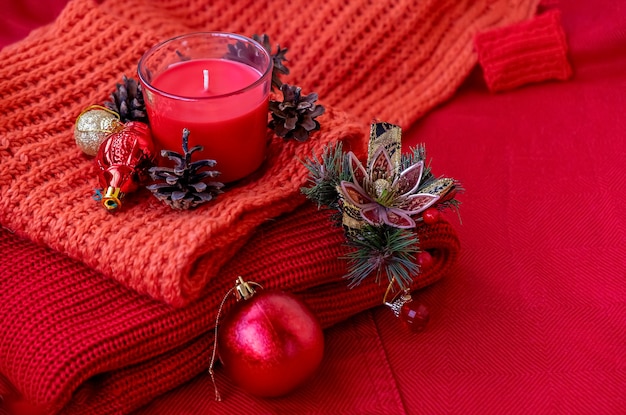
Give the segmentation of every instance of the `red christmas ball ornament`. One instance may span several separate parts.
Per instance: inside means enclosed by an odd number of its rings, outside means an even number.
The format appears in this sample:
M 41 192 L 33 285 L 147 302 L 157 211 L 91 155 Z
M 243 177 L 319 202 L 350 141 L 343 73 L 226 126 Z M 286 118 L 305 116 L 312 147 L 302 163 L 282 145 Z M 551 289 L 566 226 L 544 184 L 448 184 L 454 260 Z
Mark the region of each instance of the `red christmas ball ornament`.
M 439 221 L 441 214 L 437 208 L 432 207 L 427 209 L 422 213 L 422 216 L 425 224 L 433 224 Z
M 107 210 L 112 211 L 121 207 L 121 200 L 125 194 L 135 191 L 148 176 L 148 169 L 154 162 L 154 146 L 148 125 L 140 122 L 127 122 L 122 130 L 112 133 L 100 144 L 95 162 L 99 169 L 99 180 L 104 189 L 104 194 L 102 198 L 102 204 Z
M 217 338 L 217 352 L 227 375 L 244 390 L 253 395 L 264 397 L 276 397 L 289 393 L 311 377 L 322 361 L 324 346 L 324 336 L 319 323 L 314 315 L 303 302 L 293 295 L 282 291 L 262 291 L 255 294 L 249 285 L 240 278 L 237 290 L 241 298 L 219 326 Z

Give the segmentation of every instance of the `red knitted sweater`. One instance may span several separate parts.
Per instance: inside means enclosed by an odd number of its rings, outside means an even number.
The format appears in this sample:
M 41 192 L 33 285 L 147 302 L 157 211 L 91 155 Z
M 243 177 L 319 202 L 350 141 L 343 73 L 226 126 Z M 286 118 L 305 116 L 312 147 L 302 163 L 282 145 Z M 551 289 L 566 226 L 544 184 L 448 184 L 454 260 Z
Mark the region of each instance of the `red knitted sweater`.
M 204 286 L 262 222 L 294 209 L 304 201 L 298 189 L 305 182 L 306 170 L 298 161 L 332 140 L 342 139 L 353 142 L 357 150 L 363 147 L 369 121 L 375 118 L 405 126 L 451 94 L 476 62 L 471 39 L 478 30 L 526 18 L 533 14 L 536 0 L 459 2 L 455 1 L 366 3 L 358 2 L 326 2 L 321 6 L 302 0 L 281 4 L 279 19 L 275 5 L 264 1 L 230 3 L 170 0 L 145 1 L 107 0 L 96 6 L 92 0 L 73 0 L 54 24 L 32 33 L 26 40 L 3 50 L 0 55 L 0 113 L 5 115 L 0 121 L 0 223 L 17 233 L 62 252 L 140 292 L 179 306 L 196 299 Z M 139 57 L 153 44 L 174 35 L 195 30 L 224 30 L 248 34 L 269 33 L 274 41 L 289 49 L 290 82 L 302 86 L 305 92 L 316 91 L 329 110 L 321 119 L 322 130 L 304 146 L 275 139 L 261 175 L 222 194 L 218 201 L 191 212 L 177 212 L 157 203 L 146 193 L 133 195 L 124 212 L 111 216 L 89 198 L 97 184 L 94 164 L 72 143 L 73 122 L 85 107 L 105 100 L 123 74 L 134 75 Z M 302 27 L 320 28 L 310 34 L 301 32 Z M 334 107 L 352 114 L 353 121 Z

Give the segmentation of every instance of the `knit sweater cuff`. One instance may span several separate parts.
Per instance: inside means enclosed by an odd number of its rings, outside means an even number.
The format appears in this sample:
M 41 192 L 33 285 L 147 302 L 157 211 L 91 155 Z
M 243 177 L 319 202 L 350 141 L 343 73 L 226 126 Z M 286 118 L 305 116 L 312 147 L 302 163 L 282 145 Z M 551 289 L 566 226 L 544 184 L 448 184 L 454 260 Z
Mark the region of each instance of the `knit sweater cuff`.
M 493 92 L 508 90 L 530 83 L 539 82 L 552 79 L 565 80 L 571 76 L 572 70 L 567 58 L 567 45 L 565 35 L 560 22 L 560 11 L 552 10 L 525 22 L 480 33 L 475 36 L 475 45 L 479 62 L 482 67 L 488 88 Z

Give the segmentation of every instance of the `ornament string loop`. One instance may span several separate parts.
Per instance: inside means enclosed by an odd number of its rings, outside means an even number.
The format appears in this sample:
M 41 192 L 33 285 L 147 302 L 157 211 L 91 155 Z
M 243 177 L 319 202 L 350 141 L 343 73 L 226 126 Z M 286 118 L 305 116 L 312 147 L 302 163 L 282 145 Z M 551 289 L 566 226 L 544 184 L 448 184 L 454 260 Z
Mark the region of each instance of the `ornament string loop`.
M 123 128 L 123 124 L 120 119 L 120 115 L 114 111 L 106 107 L 99 105 L 91 105 L 86 108 L 80 113 L 75 122 L 75 128 L 77 128 L 79 123 L 80 117 L 90 111 L 95 110 L 99 110 L 104 111 L 112 115 L 116 118 L 116 121 L 112 124 L 110 129 L 99 129 L 95 131 L 100 132 L 110 133 L 121 130 Z
M 219 306 L 216 317 L 214 333 L 214 341 L 211 359 L 208 371 L 211 377 L 215 392 L 215 401 L 222 401 L 217 385 L 214 372 L 214 368 L 217 350 L 218 329 L 220 317 L 224 306 L 229 296 L 236 291 L 237 302 L 242 299 L 246 300 L 252 297 L 256 292 L 251 285 L 263 289 L 263 285 L 250 281 L 244 281 L 240 275 L 236 281 L 236 286 L 230 288 L 223 298 Z

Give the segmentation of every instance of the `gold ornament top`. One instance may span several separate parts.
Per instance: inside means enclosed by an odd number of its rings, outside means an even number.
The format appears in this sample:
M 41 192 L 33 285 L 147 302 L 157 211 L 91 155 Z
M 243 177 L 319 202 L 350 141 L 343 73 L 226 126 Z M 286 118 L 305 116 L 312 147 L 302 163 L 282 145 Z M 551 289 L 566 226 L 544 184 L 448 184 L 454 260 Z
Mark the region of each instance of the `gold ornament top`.
M 79 115 L 75 123 L 74 134 L 76 143 L 81 150 L 88 155 L 93 156 L 97 154 L 100 145 L 108 135 L 122 128 L 123 127 L 118 114 L 104 107 L 94 105 L 87 108 Z

